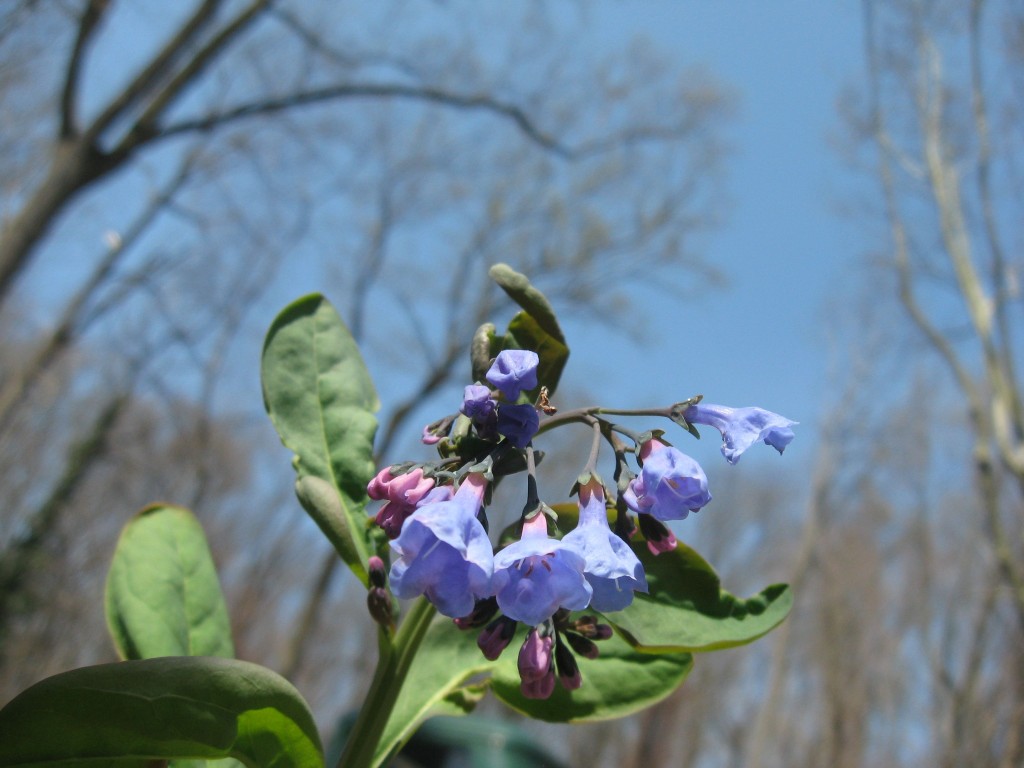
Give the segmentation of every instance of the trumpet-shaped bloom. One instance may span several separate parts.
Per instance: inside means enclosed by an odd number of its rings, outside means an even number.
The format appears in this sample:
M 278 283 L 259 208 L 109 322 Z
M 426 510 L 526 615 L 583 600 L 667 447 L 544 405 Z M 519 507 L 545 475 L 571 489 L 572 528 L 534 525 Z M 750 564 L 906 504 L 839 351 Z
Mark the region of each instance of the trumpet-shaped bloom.
M 493 556 L 490 542 L 478 516 L 487 482 L 481 474 L 466 475 L 456 494 L 449 499 L 420 505 L 406 521 L 398 538 L 390 543 L 398 558 L 392 565 L 390 577 L 393 594 L 404 599 L 425 595 L 443 615 L 455 618 L 471 613 L 477 600 L 491 595 L 491 578 L 493 570 Z
M 589 604 L 593 590 L 584 576 L 585 560 L 575 549 L 565 546 L 562 542 L 548 537 L 545 516 L 539 514 L 524 523 L 522 538 L 494 555 L 493 590 L 502 612 L 510 618 L 534 627 L 549 618 L 560 608 L 582 610 Z
M 609 529 L 605 509 L 605 496 L 602 484 L 593 476 L 590 481 L 579 488 L 579 521 L 577 527 L 562 539 L 563 545 L 573 548 L 583 556 L 586 564 L 584 574 L 593 591 L 591 607 L 601 612 L 622 610 L 632 602 L 634 591 L 647 592 L 647 583 L 642 565 L 627 543 Z
M 733 408 L 719 405 L 698 403 L 688 407 L 684 412 L 684 418 L 691 423 L 708 425 L 717 429 L 723 437 L 722 454 L 730 464 L 735 464 L 745 450 L 760 440 L 775 448 L 781 454 L 794 437 L 791 427 L 798 423 L 772 412 L 756 407 Z
M 527 350 L 506 350 L 499 353 L 486 375 L 486 379 L 493 385 L 502 392 L 507 401 L 514 403 L 522 390 L 533 390 L 538 385 L 537 372 L 539 357 L 535 352 Z
M 539 418 L 536 408 L 530 404 L 509 405 L 505 404 L 498 408 L 497 423 L 497 431 L 504 436 L 517 448 L 525 448 L 539 429 Z
M 711 500 L 705 473 L 696 461 L 675 448 L 653 438 L 641 447 L 641 456 L 646 455 L 640 475 L 631 481 L 623 497 L 629 507 L 639 513 L 646 513 L 661 521 L 685 519 L 690 511 L 696 512 Z

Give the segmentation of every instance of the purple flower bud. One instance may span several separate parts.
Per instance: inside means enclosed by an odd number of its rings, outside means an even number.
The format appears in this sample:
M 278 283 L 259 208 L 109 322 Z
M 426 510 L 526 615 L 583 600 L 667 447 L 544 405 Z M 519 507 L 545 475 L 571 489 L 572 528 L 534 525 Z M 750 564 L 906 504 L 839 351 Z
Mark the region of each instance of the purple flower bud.
M 582 677 L 577 662 L 570 649 L 558 639 L 555 645 L 555 661 L 559 679 L 563 686 L 568 690 L 576 690 L 582 685 Z
M 661 522 L 650 515 L 640 514 L 639 519 L 640 529 L 644 536 L 649 550 L 655 556 L 672 550 L 677 547 L 677 540 L 673 533 Z
M 493 567 L 493 556 L 490 542 L 478 517 L 487 483 L 482 474 L 473 473 L 466 476 L 455 495 L 447 500 L 422 504 L 405 522 L 399 535 L 390 545 L 399 558 L 392 565 L 390 579 L 394 594 L 405 600 L 423 594 L 435 605 L 441 614 L 454 618 L 464 616 L 472 611 L 477 600 L 492 595 L 491 578 Z
M 515 634 L 517 623 L 508 617 L 502 616 L 490 623 L 480 634 L 477 639 L 477 643 L 485 658 L 491 661 L 496 660 L 510 643 Z
M 521 691 L 526 698 L 547 699 L 554 690 L 554 675 L 552 654 L 553 640 L 551 636 L 542 636 L 532 627 L 520 651 L 518 659 L 518 667 L 521 679 Z
M 375 587 L 382 588 L 386 587 L 386 573 L 383 560 L 379 557 L 375 555 L 368 558 L 368 575 L 370 584 Z
M 417 506 L 430 500 L 435 501 L 442 500 L 441 496 L 435 492 L 433 479 L 424 478 L 422 471 L 419 467 L 405 474 L 392 475 L 390 468 L 384 468 L 367 486 L 368 495 L 373 499 L 384 499 L 388 501 L 378 512 L 375 521 L 392 540 L 398 536 L 404 522 L 413 512 Z
M 574 549 L 584 557 L 586 563 L 584 574 L 593 591 L 591 605 L 593 609 L 604 612 L 622 610 L 632 602 L 634 591 L 647 592 L 648 587 L 642 565 L 628 544 L 611 531 L 607 521 L 604 490 L 599 480 L 592 476 L 590 481 L 580 487 L 578 492 L 579 520 L 577 527 L 562 539 L 563 545 Z
M 566 641 L 572 648 L 577 653 L 591 660 L 596 659 L 599 655 L 599 647 L 590 639 L 582 636 L 573 632 L 564 632 L 563 635 Z
M 507 401 L 514 403 L 522 390 L 531 390 L 537 387 L 537 370 L 539 363 L 539 357 L 535 352 L 527 350 L 506 350 L 499 353 L 486 375 L 486 380 L 500 390 Z
M 490 622 L 498 610 L 496 599 L 492 596 L 477 601 L 474 606 L 473 611 L 468 615 L 454 619 L 454 623 L 459 629 L 464 630 L 479 628 Z
M 547 536 L 545 515 L 540 514 L 524 523 L 522 538 L 494 555 L 493 591 L 503 614 L 533 627 L 551 617 L 560 607 L 572 610 L 582 610 L 589 604 L 593 590 L 584 577 L 585 560 L 578 552 Z
M 394 627 L 395 607 L 391 596 L 385 588 L 373 586 L 367 593 L 367 607 L 372 619 L 381 626 L 388 627 Z
M 668 446 L 653 438 L 641 447 L 641 456 L 647 453 L 640 475 L 632 480 L 623 496 L 628 506 L 636 512 L 649 514 L 662 521 L 684 519 L 690 511 L 696 512 L 711 500 L 706 476 L 697 462 L 674 447 Z
M 426 445 L 433 445 L 439 443 L 442 438 L 431 430 L 431 425 L 425 425 L 422 431 L 421 442 Z
M 503 435 L 517 448 L 525 448 L 539 429 L 539 417 L 535 407 L 530 404 L 511 405 L 505 404 L 498 409 L 497 424 L 498 432 Z
M 772 412 L 756 407 L 734 408 L 718 405 L 698 403 L 688 407 L 684 412 L 684 418 L 691 423 L 708 425 L 717 429 L 723 436 L 722 454 L 730 464 L 736 464 L 744 451 L 756 442 L 762 441 L 775 448 L 781 454 L 794 437 L 791 427 L 798 423 Z

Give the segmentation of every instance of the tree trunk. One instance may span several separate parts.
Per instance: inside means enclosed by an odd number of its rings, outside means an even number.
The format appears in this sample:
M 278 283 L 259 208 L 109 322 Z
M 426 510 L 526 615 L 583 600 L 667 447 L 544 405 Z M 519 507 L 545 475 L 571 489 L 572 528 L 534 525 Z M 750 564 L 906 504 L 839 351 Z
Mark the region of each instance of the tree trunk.
M 17 277 L 29 263 L 34 248 L 44 238 L 59 215 L 75 194 L 87 184 L 108 172 L 116 165 L 109 156 L 105 155 L 79 136 L 59 143 L 55 147 L 54 160 L 46 177 L 30 196 L 19 212 L 0 230 L 0 307 L 4 303 Z

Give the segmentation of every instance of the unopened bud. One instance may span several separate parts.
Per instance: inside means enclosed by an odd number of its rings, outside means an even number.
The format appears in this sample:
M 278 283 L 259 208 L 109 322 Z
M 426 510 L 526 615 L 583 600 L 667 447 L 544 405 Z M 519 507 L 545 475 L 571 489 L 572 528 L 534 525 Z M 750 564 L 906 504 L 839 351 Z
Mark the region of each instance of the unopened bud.
M 469 615 L 454 619 L 455 624 L 460 630 L 473 629 L 481 627 L 488 623 L 494 616 L 497 613 L 498 607 L 496 598 L 493 596 L 476 601 L 473 611 Z
M 639 526 L 646 540 L 648 548 L 654 556 L 675 549 L 677 545 L 677 540 L 673 533 L 660 521 L 648 514 L 639 514 Z
M 367 594 L 367 604 L 369 612 L 374 621 L 380 625 L 386 627 L 394 627 L 395 607 L 391 595 L 385 588 L 375 586 L 370 588 Z
M 577 662 L 570 649 L 559 639 L 555 645 L 555 651 L 554 655 L 559 679 L 564 687 L 568 690 L 576 690 L 582 685 L 582 677 Z
M 386 588 L 387 576 L 385 566 L 383 560 L 377 556 L 371 556 L 368 560 L 368 574 L 370 583 L 373 587 L 380 588 Z
M 477 643 L 486 659 L 493 661 L 497 659 L 512 640 L 516 629 L 516 622 L 508 617 L 502 616 L 493 621 L 482 631 L 478 637 Z
M 599 656 L 599 648 L 592 640 L 582 636 L 573 632 L 564 632 L 565 639 L 575 652 L 586 658 L 593 660 Z

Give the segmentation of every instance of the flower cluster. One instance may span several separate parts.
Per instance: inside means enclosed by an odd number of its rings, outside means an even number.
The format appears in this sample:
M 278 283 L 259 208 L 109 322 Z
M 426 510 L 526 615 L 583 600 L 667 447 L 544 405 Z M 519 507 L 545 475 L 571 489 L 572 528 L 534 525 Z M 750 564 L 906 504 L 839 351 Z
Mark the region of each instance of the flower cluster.
M 596 642 L 611 636 L 612 629 L 580 611 L 613 612 L 628 609 L 636 594 L 649 591 L 644 568 L 630 544 L 638 529 L 654 555 L 674 549 L 677 540 L 665 523 L 683 519 L 712 501 L 706 476 L 697 462 L 665 441 L 659 431 L 636 434 L 606 419 L 617 412 L 596 407 L 556 415 L 544 387 L 538 387 L 538 354 L 527 350 L 506 350 L 497 355 L 482 382 L 466 386 L 460 411 L 426 427 L 423 441 L 438 445 L 442 460 L 431 464 L 399 465 L 382 469 L 367 487 L 370 498 L 385 502 L 375 519 L 391 541 L 390 588 L 399 599 L 423 596 L 461 628 L 480 630 L 477 643 L 487 659 L 496 659 L 514 639 L 519 623 L 527 628 L 518 663 L 523 696 L 546 699 L 554 689 L 556 677 L 567 690 L 578 688 L 582 679 L 575 655 L 593 659 L 599 654 Z M 593 433 L 591 456 L 573 489 L 577 497 L 578 517 L 571 531 L 560 535 L 557 517 L 538 496 L 533 440 L 539 431 L 571 423 L 588 425 Z M 762 441 L 782 452 L 793 438 L 792 421 L 760 408 L 733 408 L 703 404 L 698 397 L 669 409 L 640 413 L 669 417 L 692 430 L 695 423 L 712 426 L 723 435 L 722 455 L 733 465 L 754 442 Z M 486 526 L 483 507 L 497 478 L 527 469 L 527 502 L 513 529 L 518 538 L 494 551 Z M 616 457 L 614 503 L 595 469 L 601 440 L 610 443 Z M 638 473 L 631 470 L 626 455 L 633 454 Z M 384 604 L 379 593 L 370 606 Z M 382 590 L 378 574 L 373 589 Z M 381 622 L 389 615 L 380 607 Z

